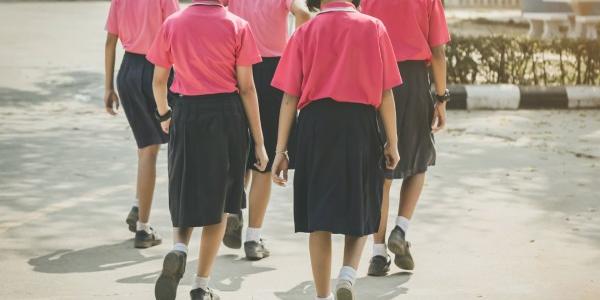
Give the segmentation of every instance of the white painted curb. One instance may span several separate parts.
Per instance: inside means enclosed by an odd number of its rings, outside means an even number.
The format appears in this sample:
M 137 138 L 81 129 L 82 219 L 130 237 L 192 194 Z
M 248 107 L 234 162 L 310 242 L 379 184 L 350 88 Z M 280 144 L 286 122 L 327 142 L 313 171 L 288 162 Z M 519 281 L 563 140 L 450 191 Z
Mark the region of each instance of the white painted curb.
M 467 97 L 467 109 L 470 110 L 484 109 L 507 110 L 515 110 L 519 108 L 520 98 L 520 90 L 517 85 L 503 84 L 497 85 L 465 85 Z

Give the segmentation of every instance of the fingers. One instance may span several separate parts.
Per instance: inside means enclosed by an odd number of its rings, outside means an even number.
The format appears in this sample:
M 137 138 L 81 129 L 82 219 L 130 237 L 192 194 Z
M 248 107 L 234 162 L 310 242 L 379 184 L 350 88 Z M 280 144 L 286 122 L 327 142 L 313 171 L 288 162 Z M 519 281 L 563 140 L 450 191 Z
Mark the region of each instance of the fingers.
M 116 116 L 116 112 L 113 110 L 112 106 L 106 106 L 105 109 L 107 113 L 114 116 L 115 114 Z
M 170 118 L 169 120 L 162 122 L 161 123 L 161 127 L 163 131 L 165 134 L 169 134 L 170 124 Z
M 287 183 L 287 170 L 284 171 L 280 170 L 276 170 L 272 172 L 272 181 L 279 186 L 285 187 Z

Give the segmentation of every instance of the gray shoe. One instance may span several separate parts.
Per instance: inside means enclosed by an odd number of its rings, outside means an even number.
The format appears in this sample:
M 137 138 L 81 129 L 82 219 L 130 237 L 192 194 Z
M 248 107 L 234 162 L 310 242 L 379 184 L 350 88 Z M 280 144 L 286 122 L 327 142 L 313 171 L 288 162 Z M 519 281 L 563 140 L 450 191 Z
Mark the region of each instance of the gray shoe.
M 369 267 L 368 271 L 368 275 L 373 276 L 385 276 L 390 271 L 391 259 L 388 255 L 384 256 L 378 255 L 371 258 Z
M 240 214 L 229 214 L 227 220 L 227 225 L 225 233 L 223 240 L 224 245 L 229 248 L 236 249 L 240 249 L 242 245 L 242 238 L 243 220 L 243 216 L 240 212 Z
M 136 224 L 139 218 L 139 208 L 134 206 L 133 206 L 130 211 L 126 219 L 126 223 L 128 224 L 129 231 L 135 233 L 136 231 Z
M 204 290 L 200 288 L 193 290 L 190 292 L 191 300 L 220 300 L 220 297 L 213 292 L 210 288 L 206 290 Z
M 270 256 L 270 252 L 269 251 L 266 247 L 264 242 L 262 239 L 259 242 L 255 241 L 244 242 L 244 248 L 247 260 L 260 260 L 266 258 Z
M 396 226 L 390 234 L 388 241 L 388 247 L 391 252 L 395 254 L 394 263 L 400 268 L 406 270 L 414 270 L 414 262 L 410 252 L 410 243 L 405 240 L 405 235 L 400 227 Z
M 335 293 L 335 299 L 338 300 L 356 300 L 355 295 L 352 283 L 350 281 L 346 280 L 339 280 L 336 286 Z
M 176 297 L 177 287 L 185 271 L 187 255 L 185 253 L 178 251 L 171 251 L 164 257 L 163 268 L 155 286 L 155 296 L 156 300 L 175 300 Z
M 162 243 L 162 238 L 151 226 L 150 230 L 150 234 L 144 230 L 136 231 L 134 243 L 134 247 L 139 249 L 143 249 L 159 245 Z

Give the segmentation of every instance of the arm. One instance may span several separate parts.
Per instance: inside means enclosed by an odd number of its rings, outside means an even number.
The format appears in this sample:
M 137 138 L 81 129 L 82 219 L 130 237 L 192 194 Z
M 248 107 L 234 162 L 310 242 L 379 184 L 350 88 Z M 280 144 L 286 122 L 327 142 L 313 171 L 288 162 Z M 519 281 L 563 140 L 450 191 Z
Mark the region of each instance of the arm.
M 165 115 L 169 110 L 167 99 L 167 84 L 170 72 L 170 69 L 168 69 L 155 65 L 154 73 L 153 78 L 153 92 L 158 112 L 161 116 Z M 169 132 L 170 123 L 170 119 L 161 123 L 161 127 L 165 133 Z
M 386 160 L 386 167 L 391 170 L 395 169 L 399 160 L 397 130 L 396 110 L 395 105 L 394 96 L 391 89 L 383 92 L 382 100 L 379 111 L 384 127 L 387 137 L 387 143 L 385 147 L 384 153 Z
M 273 165 L 272 172 L 272 176 L 273 182 L 283 187 L 287 183 L 288 175 L 288 169 L 289 159 L 287 155 L 287 148 L 289 137 L 293 123 L 297 113 L 297 108 L 299 97 L 285 93 L 283 99 L 280 110 L 278 134 L 276 150 L 276 154 Z
M 291 6 L 290 10 L 293 15 L 294 15 L 295 19 L 295 27 L 298 28 L 311 19 L 311 15 L 303 1 L 297 0 L 293 0 Z
M 105 108 L 108 113 L 112 115 L 116 114 L 115 110 L 118 110 L 119 106 L 119 99 L 114 89 L 114 72 L 115 66 L 116 46 L 118 42 L 118 36 L 108 32 L 105 45 L 105 93 L 104 98 Z
M 240 95 L 242 99 L 242 103 L 247 117 L 251 133 L 255 144 L 256 160 L 255 166 L 262 171 L 267 167 L 268 159 L 264 145 L 264 141 L 261 124 L 257 95 L 253 77 L 252 68 L 251 66 L 238 66 L 236 68 L 236 73 Z
M 435 86 L 436 95 L 444 95 L 447 87 L 446 83 L 447 69 L 446 59 L 445 52 L 445 45 L 441 45 L 432 48 L 432 58 L 431 62 Z M 434 133 L 439 131 L 443 129 L 446 125 L 446 102 L 437 102 L 436 100 L 435 112 L 433 120 L 432 129 Z

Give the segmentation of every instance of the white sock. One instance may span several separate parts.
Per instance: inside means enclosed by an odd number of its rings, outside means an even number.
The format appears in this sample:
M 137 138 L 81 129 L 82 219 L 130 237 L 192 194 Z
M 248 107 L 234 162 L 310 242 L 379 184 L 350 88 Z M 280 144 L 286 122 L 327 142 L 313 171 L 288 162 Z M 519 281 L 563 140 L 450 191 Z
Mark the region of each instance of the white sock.
M 139 231 L 143 230 L 147 232 L 147 233 L 151 233 L 150 224 L 151 223 L 142 223 L 139 221 L 137 221 L 136 224 L 136 230 Z
M 182 243 L 175 243 L 172 249 L 173 251 L 177 251 L 182 252 L 186 254 L 188 253 L 188 249 L 187 245 L 186 245 Z
M 332 292 L 329 296 L 323 298 L 321 297 L 319 297 L 317 295 L 316 300 L 334 300 L 334 296 Z
M 200 277 L 196 275 L 194 278 L 194 281 L 192 285 L 192 290 L 194 290 L 200 288 L 206 291 L 207 291 L 208 287 L 208 283 L 210 279 L 209 277 Z
M 387 252 L 386 245 L 384 244 L 373 244 L 372 255 L 372 257 L 379 256 L 387 257 Z
M 409 227 L 410 221 L 410 220 L 405 217 L 401 216 L 397 216 L 396 221 L 396 226 L 400 227 L 404 232 L 406 234 Z
M 254 241 L 259 242 L 261 238 L 261 228 L 254 228 L 248 227 L 246 231 L 246 241 Z
M 343 266 L 340 271 L 338 278 L 338 280 L 345 280 L 349 281 L 353 286 L 354 284 L 356 279 L 356 275 L 357 271 L 353 268 L 349 266 Z
M 139 200 L 136 198 L 133 203 L 132 206 L 132 207 L 139 208 Z

